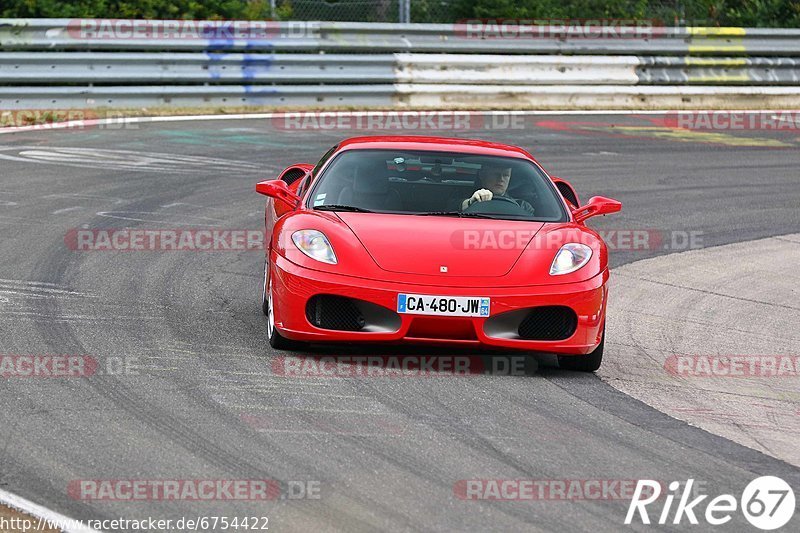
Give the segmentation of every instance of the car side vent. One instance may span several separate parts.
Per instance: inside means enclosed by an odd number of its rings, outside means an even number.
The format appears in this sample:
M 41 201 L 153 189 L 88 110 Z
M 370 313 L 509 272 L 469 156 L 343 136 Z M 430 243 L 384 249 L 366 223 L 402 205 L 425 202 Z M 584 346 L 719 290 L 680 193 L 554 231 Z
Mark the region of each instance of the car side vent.
M 287 185 L 291 185 L 299 179 L 306 175 L 306 173 L 303 169 L 299 168 L 294 168 L 285 172 L 281 178 Z
M 309 299 L 306 308 L 306 316 L 311 324 L 322 329 L 346 331 L 358 331 L 365 327 L 366 322 L 361 312 L 353 300 L 346 297 L 331 295 L 317 295 Z
M 565 183 L 560 181 L 556 181 L 555 184 L 562 196 L 575 207 L 579 206 L 577 197 L 571 187 Z
M 525 318 L 519 324 L 518 333 L 521 338 L 528 340 L 564 340 L 573 335 L 577 327 L 577 315 L 571 308 L 564 306 L 544 306 L 531 309 Z

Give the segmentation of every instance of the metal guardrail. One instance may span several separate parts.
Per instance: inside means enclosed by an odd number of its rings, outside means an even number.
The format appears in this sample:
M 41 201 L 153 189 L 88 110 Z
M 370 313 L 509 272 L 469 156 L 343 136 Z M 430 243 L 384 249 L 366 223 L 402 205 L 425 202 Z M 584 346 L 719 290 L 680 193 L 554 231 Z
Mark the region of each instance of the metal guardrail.
M 184 107 L 283 106 L 291 107 L 298 106 L 334 107 L 339 106 L 389 107 L 395 103 L 397 88 L 393 85 L 284 85 L 279 86 L 237 85 L 202 85 L 180 86 L 176 85 L 60 87 L 41 86 L 13 87 L 0 87 L 0 110 L 37 109 L 137 108 L 150 108 L 163 106 Z
M 212 50 L 224 51 L 319 52 L 342 52 L 377 53 L 400 52 L 502 54 L 685 55 L 735 55 L 800 56 L 800 29 L 686 28 L 656 27 L 637 35 L 602 38 L 574 38 L 555 29 L 542 36 L 521 30 L 516 34 L 473 31 L 465 24 L 414 24 L 335 22 L 240 22 L 247 25 L 238 34 L 245 33 L 249 38 L 238 37 L 234 26 L 229 31 L 218 25 L 204 29 L 199 23 L 210 21 L 138 21 L 145 24 L 138 39 L 135 26 L 119 26 L 120 21 L 105 21 L 109 26 L 89 23 L 87 30 L 82 19 L 0 19 L 0 50 L 40 50 L 189 51 Z M 147 37 L 148 32 L 165 36 L 157 39 Z M 188 23 L 196 23 L 193 31 L 185 31 Z
M 0 52 L 0 84 L 28 84 L 45 85 L 90 83 L 94 85 L 203 84 L 275 85 L 282 84 L 369 84 L 420 83 L 493 85 L 558 84 L 590 85 L 595 84 L 641 85 L 674 84 L 734 85 L 741 84 L 768 85 L 800 85 L 800 58 L 708 58 L 613 56 L 565 56 L 535 55 L 527 56 L 432 54 L 392 54 L 370 55 L 344 54 L 284 54 L 194 53 Z
M 16 87 L 0 87 L 0 114 L 15 110 L 39 110 L 109 108 L 153 108 L 163 106 L 200 108 L 207 107 L 274 106 L 279 107 L 346 108 L 505 109 L 512 108 L 547 109 L 710 109 L 719 107 L 753 109 L 797 109 L 800 105 L 800 94 L 795 87 L 756 87 L 573 85 L 508 85 L 381 84 L 377 85 L 297 85 L 265 86 L 213 85 L 193 86 L 161 85 L 157 86 L 25 87 L 22 91 Z
M 743 58 L 654 57 L 642 57 L 637 72 L 640 84 L 694 84 L 717 85 L 800 85 L 800 59 L 782 57 L 774 58 L 765 57 Z
M 524 84 L 623 85 L 680 85 L 689 84 L 712 85 L 800 85 L 800 58 L 673 57 L 669 56 L 644 57 L 623 55 L 617 56 L 544 56 L 540 55 L 522 56 L 491 56 L 424 54 L 397 54 L 399 82 L 415 83 L 520 85 Z
M 800 105 L 800 30 L 721 28 L 650 28 L 644 38 L 582 39 L 550 32 L 546 37 L 476 38 L 462 25 L 442 24 L 294 23 L 243 22 L 246 31 L 230 32 L 209 21 L 139 21 L 145 29 L 117 28 L 110 32 L 94 21 L 0 19 L 0 109 L 50 109 L 110 107 L 197 106 L 443 106 L 540 105 L 557 107 L 558 89 L 562 89 L 562 106 L 617 106 L 652 105 L 677 99 L 676 103 L 711 102 L 715 93 L 727 101 L 737 98 L 730 86 L 741 86 L 739 99 L 750 104 L 759 98 L 793 107 Z M 176 28 L 196 24 L 195 31 L 178 35 Z M 693 92 L 685 89 L 690 85 L 701 86 Z M 204 23 L 212 24 L 211 30 L 198 27 Z
M 213 52 L 199 53 L 166 53 L 24 52 L 0 52 L 0 83 L 72 84 L 90 82 L 94 84 L 131 83 L 136 84 L 165 83 L 187 84 L 192 83 L 236 84 L 335 83 L 394 83 L 396 62 L 392 55 L 379 56 L 302 54 L 222 54 Z

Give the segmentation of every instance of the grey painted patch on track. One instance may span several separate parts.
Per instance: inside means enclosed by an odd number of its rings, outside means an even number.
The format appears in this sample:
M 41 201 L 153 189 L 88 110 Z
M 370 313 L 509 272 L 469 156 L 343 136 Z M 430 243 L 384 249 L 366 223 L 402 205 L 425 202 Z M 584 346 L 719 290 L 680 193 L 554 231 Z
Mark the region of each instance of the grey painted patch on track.
M 800 234 L 796 234 L 669 255 L 632 263 L 615 270 L 610 290 L 613 312 L 608 315 L 609 356 L 600 372 L 602 379 L 621 391 L 669 415 L 795 465 L 800 465 L 797 443 L 800 438 L 800 322 L 800 273 L 795 266 L 800 262 Z

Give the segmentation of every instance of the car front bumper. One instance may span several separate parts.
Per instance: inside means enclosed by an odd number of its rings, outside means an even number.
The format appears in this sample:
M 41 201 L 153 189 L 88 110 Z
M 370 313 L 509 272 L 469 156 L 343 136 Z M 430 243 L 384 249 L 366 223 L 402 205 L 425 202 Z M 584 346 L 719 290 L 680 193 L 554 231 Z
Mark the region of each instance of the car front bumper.
M 354 342 L 398 343 L 406 342 L 486 347 L 568 355 L 578 355 L 590 353 L 602 340 L 607 300 L 608 269 L 589 280 L 575 283 L 520 287 L 491 287 L 487 278 L 487 287 L 457 287 L 422 285 L 373 280 L 318 271 L 302 267 L 272 252 L 272 277 L 276 327 L 282 336 L 294 340 L 319 343 Z M 321 329 L 312 324 L 306 314 L 307 301 L 317 295 L 336 295 L 371 303 L 370 309 L 379 308 L 379 316 L 391 318 L 382 321 L 380 326 L 360 331 Z M 497 315 L 512 317 L 526 309 L 541 306 L 567 306 L 577 314 L 577 325 L 573 334 L 562 340 L 528 340 L 497 327 Z M 422 294 L 441 296 L 478 296 L 491 298 L 491 315 L 487 317 L 445 317 L 396 313 L 399 293 Z

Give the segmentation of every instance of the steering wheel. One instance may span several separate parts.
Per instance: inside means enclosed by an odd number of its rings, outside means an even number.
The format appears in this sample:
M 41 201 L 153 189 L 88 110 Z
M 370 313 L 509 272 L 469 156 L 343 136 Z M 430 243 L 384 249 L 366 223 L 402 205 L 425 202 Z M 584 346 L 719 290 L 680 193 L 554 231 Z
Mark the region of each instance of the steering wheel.
M 513 215 L 528 215 L 530 214 L 514 200 L 510 198 L 501 196 L 495 196 L 490 200 L 480 202 L 476 201 L 462 211 L 468 213 L 502 214 Z
M 496 200 L 497 201 L 502 201 L 509 202 L 515 205 L 519 206 L 519 204 L 514 200 L 508 197 L 504 196 L 499 196 L 493 195 L 492 199 L 490 201 Z

